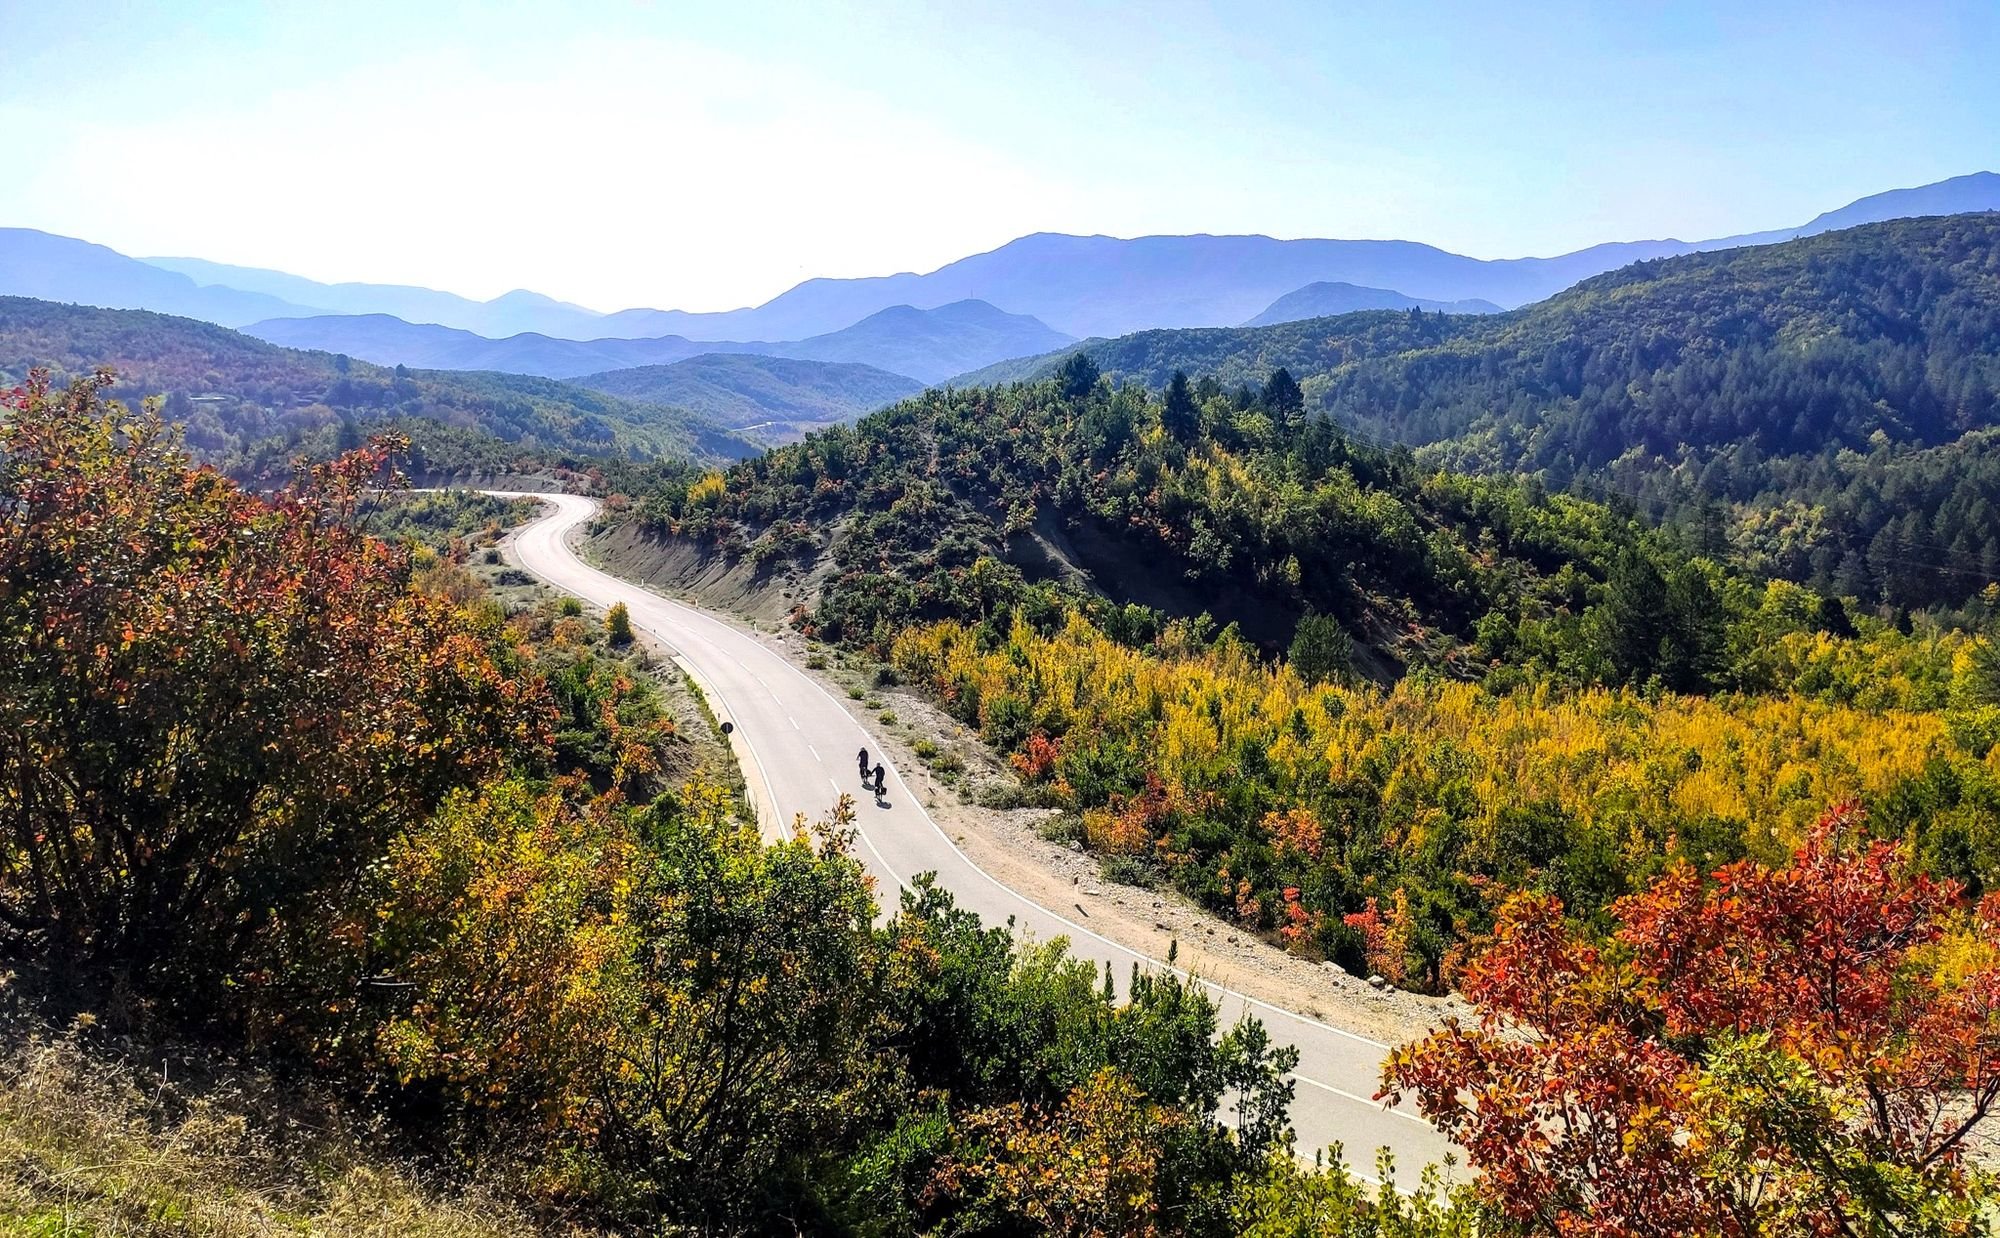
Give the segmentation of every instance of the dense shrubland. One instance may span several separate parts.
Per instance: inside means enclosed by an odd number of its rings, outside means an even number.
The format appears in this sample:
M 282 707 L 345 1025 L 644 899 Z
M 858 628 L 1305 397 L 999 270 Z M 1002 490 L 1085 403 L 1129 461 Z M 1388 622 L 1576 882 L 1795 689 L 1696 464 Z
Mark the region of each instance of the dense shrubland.
M 365 445 L 263 499 L 188 461 L 159 419 L 104 402 L 102 379 L 57 390 L 38 380 L 7 395 L 0 427 L 0 854 L 0 952 L 106 1020 L 269 1062 L 381 1117 L 412 1157 L 504 1183 L 522 1209 L 615 1228 L 870 1233 L 1231 1233 L 1249 1224 L 1340 1233 L 1466 1234 L 1472 1205 L 1434 1194 L 1377 1201 L 1344 1172 L 1308 1173 L 1292 1164 L 1283 1120 L 1292 1059 L 1253 1024 L 1224 1029 L 1200 987 L 1170 978 L 1135 979 L 1127 999 L 1056 943 L 1029 946 L 957 909 L 944 892 L 920 885 L 880 924 L 872 887 L 850 854 L 845 806 L 767 846 L 709 772 L 689 767 L 638 666 L 572 606 L 501 607 L 458 563 L 501 517 L 475 501 L 422 502 L 399 519 L 434 532 L 443 550 L 360 532 L 356 514 L 393 444 Z M 42 1216 L 33 1167 L 69 1154 L 21 1125 L 25 1219 Z M 0 1124 L 43 1120 L 26 1103 L 0 1105 Z
M 1771 654 L 1792 691 L 1707 697 L 1529 684 L 1500 691 L 1420 675 L 1391 686 L 1313 682 L 1235 642 L 1190 643 L 1188 625 L 1176 623 L 1148 650 L 1130 649 L 1078 618 L 1046 635 L 1022 621 L 998 637 L 952 622 L 909 630 L 893 646 L 895 664 L 1011 756 L 1022 776 L 1077 813 L 1080 837 L 1100 853 L 1136 857 L 1220 914 L 1300 952 L 1436 992 L 1454 984 L 1468 953 L 1492 928 L 1495 901 L 1513 889 L 1548 891 L 1586 919 L 1683 858 L 1705 869 L 1744 857 L 1779 858 L 1828 803 L 1855 797 L 1876 807 L 1876 828 L 1910 836 L 1928 868 L 1982 890 L 2000 880 L 2000 787 L 1990 760 L 1994 711 L 1977 705 L 1947 712 L 1920 706 L 1952 691 L 1910 681 L 1856 682 L 1820 660 L 1838 646 L 1814 631 L 1775 635 Z M 1976 686 L 1965 637 L 1908 638 L 1886 631 L 1848 663 L 1872 671 L 1900 655 L 1967 694 Z
M 1215 911 L 1294 951 L 1472 1001 L 1478 1024 L 1447 1023 L 1390 1059 L 1384 1088 L 1416 1104 L 1469 1152 L 1480 1207 L 1398 1229 L 1616 1236 L 1987 1232 L 1995 1185 L 1981 1153 L 2000 1094 L 2000 961 L 1992 937 L 2000 867 L 2000 655 L 1983 635 L 1920 619 L 1907 631 L 1783 580 L 1760 584 L 1597 506 L 1510 483 L 1456 478 L 1342 442 L 1279 383 L 1241 397 L 1176 378 L 1157 402 L 1102 383 L 1081 363 L 1043 384 L 928 396 L 754 463 L 653 492 L 635 512 L 657 535 L 695 538 L 722 554 L 830 557 L 832 572 L 800 625 L 873 648 L 1001 750 L 1118 875 L 1171 881 Z M 1299 618 L 1283 657 L 1213 620 L 1121 602 L 1008 535 L 1081 548 L 1094 528 L 1101 539 L 1069 566 L 1117 568 L 1107 526 L 1154 578 L 1185 579 L 1217 610 L 1245 596 Z M 1309 1176 L 1235 1212 L 1242 1232 L 1314 1233 L 1312 1201 L 1339 1195 Z M 1087 1126 L 1044 1125 L 1038 1145 L 1117 1166 L 1117 1145 Z M 1093 1089 L 1094 1103 L 1141 1127 L 1116 1092 Z M 1382 650 L 1413 670 L 1384 683 Z
M 1106 384 L 1081 360 L 1051 380 L 994 391 L 932 392 L 860 424 L 646 496 L 634 517 L 662 535 L 695 539 L 725 553 L 831 559 L 817 604 L 796 619 L 817 634 L 869 644 L 999 748 L 1121 872 L 1167 878 L 1211 908 L 1298 951 L 1431 990 L 1449 988 L 1511 890 L 1547 891 L 1589 922 L 1681 858 L 1707 868 L 1746 857 L 1777 861 L 1830 802 L 1860 799 L 1877 831 L 1907 837 L 1926 870 L 1981 892 L 2000 880 L 1994 657 L 1985 638 L 1923 619 L 1906 631 L 1783 580 L 1761 584 L 1609 509 L 1522 483 L 1441 473 L 1342 438 L 1281 378 L 1242 396 L 1176 376 L 1159 399 Z M 1132 604 L 1121 581 L 1181 612 Z M 1219 633 L 1209 615 L 1241 617 Z

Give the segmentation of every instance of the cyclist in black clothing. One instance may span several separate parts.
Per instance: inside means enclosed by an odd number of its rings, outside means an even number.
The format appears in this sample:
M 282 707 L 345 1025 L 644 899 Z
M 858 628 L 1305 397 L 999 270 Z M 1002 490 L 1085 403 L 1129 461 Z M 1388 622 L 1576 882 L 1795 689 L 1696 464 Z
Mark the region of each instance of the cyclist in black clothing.
M 878 763 L 873 769 L 873 789 L 878 799 L 883 795 L 885 787 L 885 767 Z
M 858 765 L 865 789 L 869 781 L 870 771 L 869 754 L 867 749 L 863 746 L 858 753 Z

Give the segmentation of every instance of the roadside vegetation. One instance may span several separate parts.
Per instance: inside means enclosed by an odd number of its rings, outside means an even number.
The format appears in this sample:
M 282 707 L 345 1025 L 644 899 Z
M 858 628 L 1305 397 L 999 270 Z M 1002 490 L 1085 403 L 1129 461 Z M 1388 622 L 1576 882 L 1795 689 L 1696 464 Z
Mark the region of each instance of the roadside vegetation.
M 676 724 L 585 618 L 554 602 L 509 611 L 447 553 L 362 533 L 354 516 L 395 444 L 365 445 L 262 499 L 189 462 L 159 418 L 104 402 L 101 380 L 55 390 L 39 380 L 10 394 L 0 426 L 0 636 L 16 652 L 0 668 L 0 943 L 27 989 L 0 1089 L 0 1145 L 11 1149 L 0 1203 L 16 1228 L 217 1233 L 265 1223 L 368 1233 L 362 1213 L 482 1233 L 511 1227 L 838 1233 L 1235 1233 L 1252 1224 L 1348 1232 L 1465 1233 L 1473 1215 L 1461 1189 L 1378 1199 L 1343 1168 L 1298 1169 L 1285 1126 L 1292 1059 L 1253 1022 L 1224 1029 L 1198 986 L 1140 977 L 1125 1000 L 1057 943 L 1022 943 L 920 887 L 879 925 L 872 887 L 852 857 L 845 805 L 766 846 L 709 773 L 675 767 Z M 341 1118 L 310 1130 L 264 1121 L 254 1093 L 266 1078 L 325 1097 Z M 229 1085 L 180 1093 L 146 1083 L 170 1058 Z M 49 1088 L 91 1078 L 75 1114 L 52 1115 Z
M 1081 354 L 1045 379 L 1004 388 L 938 391 L 719 473 L 670 481 L 642 495 L 630 518 L 652 537 L 684 540 L 723 560 L 810 565 L 819 588 L 792 616 L 801 630 L 881 657 L 980 733 L 1124 880 L 1170 880 L 1216 913 L 1289 950 L 1424 991 L 1458 990 L 1482 1008 L 1483 1032 L 1447 1032 L 1406 1050 L 1387 1080 L 1466 1142 L 1494 1233 L 1981 1232 L 1993 1187 L 1975 1155 L 2000 1090 L 2000 1019 L 1988 897 L 2000 884 L 1998 593 L 1913 615 L 1887 594 L 1835 597 L 1704 552 L 1698 531 L 1652 529 L 1626 511 L 1517 480 L 1458 476 L 1343 436 L 1281 368 L 1256 389 L 1174 372 L 1158 395 L 1109 381 Z M 1741 992 L 1664 994 L 1682 965 L 1750 978 L 1797 968 L 1825 985 L 1812 1005 L 1759 1004 Z M 1671 900 L 1687 956 L 1639 958 L 1634 925 Z M 1528 918 L 1559 959 L 1551 974 L 1506 951 Z M 1496 979 L 1509 967 L 1536 977 L 1518 990 Z M 1547 1127 L 1592 1135 L 1539 1141 Z

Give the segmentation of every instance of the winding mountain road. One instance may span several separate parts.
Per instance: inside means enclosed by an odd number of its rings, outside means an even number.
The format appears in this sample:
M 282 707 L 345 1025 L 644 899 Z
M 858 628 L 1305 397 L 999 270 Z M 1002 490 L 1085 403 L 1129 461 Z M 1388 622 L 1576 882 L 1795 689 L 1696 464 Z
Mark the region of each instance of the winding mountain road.
M 624 601 L 636 628 L 666 644 L 702 688 L 719 716 L 734 723 L 732 739 L 766 832 L 780 828 L 798 813 L 821 817 L 842 792 L 855 796 L 860 858 L 879 883 L 886 903 L 915 875 L 931 871 L 958 902 L 992 925 L 1012 921 L 1016 931 L 1044 941 L 1066 936 L 1073 955 L 1110 968 L 1121 985 L 1135 963 L 1153 970 L 1167 965 L 1099 935 L 1079 921 L 1004 886 L 966 856 L 934 822 L 891 764 L 882 801 L 861 792 L 855 757 L 858 748 L 882 754 L 882 746 L 836 697 L 766 644 L 729 621 L 653 593 L 582 562 L 570 539 L 597 511 L 594 501 L 573 495 L 492 492 L 542 500 L 547 512 L 517 532 L 511 546 L 522 567 L 549 584 L 602 608 Z M 1391 1147 L 1406 1183 L 1420 1167 L 1441 1160 L 1451 1146 L 1435 1129 L 1415 1115 L 1371 1101 L 1387 1045 L 1211 984 L 1225 1027 L 1247 1013 L 1262 1020 L 1276 1042 L 1294 1044 L 1300 1053 L 1292 1118 L 1302 1152 L 1340 1142 L 1357 1171 L 1371 1169 L 1376 1148 Z

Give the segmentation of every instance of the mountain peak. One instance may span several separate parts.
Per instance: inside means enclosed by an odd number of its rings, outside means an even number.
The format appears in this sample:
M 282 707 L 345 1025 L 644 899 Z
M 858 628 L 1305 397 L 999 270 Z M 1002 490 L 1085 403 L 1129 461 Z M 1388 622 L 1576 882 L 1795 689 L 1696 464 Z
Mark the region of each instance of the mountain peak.
M 599 312 L 576 304 L 563 301 L 529 289 L 513 289 L 484 303 L 488 308 L 514 310 L 561 310 L 598 317 L 602 316 Z

